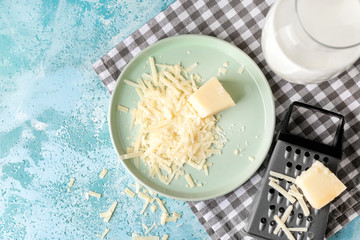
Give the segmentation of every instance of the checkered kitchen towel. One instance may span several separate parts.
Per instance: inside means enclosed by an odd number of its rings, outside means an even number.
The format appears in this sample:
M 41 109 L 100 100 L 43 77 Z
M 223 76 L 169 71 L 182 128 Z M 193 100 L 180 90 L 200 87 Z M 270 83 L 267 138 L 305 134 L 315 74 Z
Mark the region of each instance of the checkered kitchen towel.
M 115 81 L 126 64 L 143 49 L 160 39 L 181 34 L 200 34 L 216 36 L 234 44 L 247 53 L 259 66 L 268 80 L 275 98 L 277 122 L 277 130 L 280 121 L 284 116 L 285 111 L 292 102 L 297 100 L 343 114 L 346 120 L 345 128 L 344 157 L 340 164 L 338 176 L 347 187 L 347 191 L 332 203 L 327 232 L 327 237 L 332 235 L 353 219 L 360 214 L 360 132 L 360 61 L 356 62 L 349 70 L 333 80 L 316 85 L 298 85 L 289 83 L 281 79 L 270 70 L 265 61 L 260 46 L 261 31 L 266 15 L 273 0 L 246 0 L 242 1 L 214 0 L 178 0 L 169 7 L 127 38 L 99 60 L 92 66 L 110 93 L 114 87 Z M 262 166 L 252 178 L 242 186 L 229 194 L 211 200 L 196 202 L 188 202 L 191 208 L 212 239 L 243 239 L 238 230 L 243 228 L 245 219 L 248 213 L 248 208 L 259 186 L 264 167 Z

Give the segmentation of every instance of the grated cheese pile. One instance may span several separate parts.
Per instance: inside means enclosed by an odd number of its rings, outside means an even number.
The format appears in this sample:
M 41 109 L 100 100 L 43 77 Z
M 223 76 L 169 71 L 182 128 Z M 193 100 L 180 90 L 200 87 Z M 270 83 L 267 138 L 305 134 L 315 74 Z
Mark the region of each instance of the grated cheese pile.
M 150 75 L 145 73 L 138 80 L 138 86 L 136 90 L 140 98 L 136 108 L 130 111 L 132 115 L 132 127 L 139 124 L 140 128 L 137 138 L 132 144 L 132 152 L 120 156 L 121 159 L 135 158 L 135 166 L 139 167 L 138 158 L 140 157 L 149 169 L 151 178 L 157 176 L 162 183 L 168 184 L 172 181 L 177 172 L 186 164 L 196 169 L 206 171 L 208 166 L 206 164 L 207 158 L 215 154 L 221 154 L 221 149 L 225 141 L 221 128 L 216 126 L 217 119 L 212 116 L 205 118 L 200 118 L 191 105 L 187 100 L 189 96 L 197 90 L 197 86 L 195 80 L 197 75 L 187 74 L 198 64 L 194 64 L 185 70 L 180 64 L 171 65 L 161 64 L 155 64 L 154 59 L 151 57 L 149 61 L 152 72 Z M 162 71 L 157 71 L 156 66 L 160 66 Z M 134 83 L 130 86 L 136 86 Z

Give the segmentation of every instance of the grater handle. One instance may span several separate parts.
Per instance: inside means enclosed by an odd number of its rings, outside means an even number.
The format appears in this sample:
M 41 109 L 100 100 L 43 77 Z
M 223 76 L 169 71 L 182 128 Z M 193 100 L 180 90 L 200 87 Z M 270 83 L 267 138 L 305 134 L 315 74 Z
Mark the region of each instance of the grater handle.
M 283 121 L 282 121 L 280 130 L 277 139 L 296 144 L 300 145 L 304 147 L 312 149 L 332 156 L 341 159 L 342 153 L 342 141 L 344 125 L 344 116 L 327 110 L 310 105 L 303 103 L 295 101 L 290 106 L 287 112 Z M 294 106 L 298 106 L 301 107 L 322 113 L 325 115 L 332 116 L 338 118 L 340 121 L 337 128 L 332 144 L 326 144 L 318 142 L 308 139 L 295 135 L 291 134 L 288 129 L 288 126 L 292 112 Z

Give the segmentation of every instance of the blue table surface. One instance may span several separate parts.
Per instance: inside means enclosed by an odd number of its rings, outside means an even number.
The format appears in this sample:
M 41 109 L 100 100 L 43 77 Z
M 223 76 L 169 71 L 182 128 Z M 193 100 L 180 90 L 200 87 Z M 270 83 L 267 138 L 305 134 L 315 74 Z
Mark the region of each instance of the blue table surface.
M 155 222 L 159 223 L 160 211 L 146 215 L 138 215 L 143 205 L 143 200 L 136 198 L 132 199 L 120 193 L 128 186 L 133 187 L 134 181 L 118 160 L 110 140 L 107 117 L 110 94 L 106 90 L 91 67 L 92 63 L 149 20 L 168 7 L 174 0 L 128 0 L 116 1 L 92 0 L 50 1 L 0 0 L 0 165 L 0 239 L 100 239 L 95 235 L 103 233 L 106 228 L 110 229 L 106 239 L 131 239 L 132 232 L 144 234 L 142 223 L 150 226 Z M 208 236 L 185 202 L 163 198 L 169 211 L 178 211 L 184 216 L 176 223 L 170 223 L 152 230 L 150 235 L 162 236 L 167 232 L 171 239 L 208 239 Z M 358 217 L 330 239 L 359 239 L 360 231 L 360 218 Z M 111 220 L 107 223 L 99 218 L 99 213 L 106 211 L 115 199 L 119 204 Z M 103 194 L 103 198 L 86 200 L 85 192 L 89 190 L 93 190 Z M 67 184 L 71 177 L 77 178 L 71 191 L 67 193 Z M 110 171 L 104 179 L 97 177 L 103 167 Z

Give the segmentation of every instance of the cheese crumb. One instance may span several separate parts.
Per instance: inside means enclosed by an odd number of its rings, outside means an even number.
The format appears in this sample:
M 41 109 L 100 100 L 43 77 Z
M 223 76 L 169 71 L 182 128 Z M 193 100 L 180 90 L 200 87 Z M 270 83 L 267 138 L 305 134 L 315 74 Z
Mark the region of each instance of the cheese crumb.
M 135 193 L 128 188 L 127 187 L 124 191 L 128 196 L 133 197 L 135 196 Z
M 159 240 L 159 237 L 157 236 L 135 236 L 137 237 L 132 237 L 132 240 Z
M 254 160 L 256 159 L 252 156 L 249 156 L 248 159 L 252 162 L 256 161 Z
M 161 217 L 160 221 L 161 225 L 165 225 L 166 221 L 167 223 L 168 214 L 164 212 L 163 212 L 161 216 Z
M 119 202 L 115 201 L 114 202 L 106 212 L 100 213 L 100 218 L 104 218 L 104 222 L 109 222 L 109 221 L 113 214 L 118 203 Z
M 243 63 L 238 70 L 237 72 L 240 74 L 242 74 L 245 68 L 245 66 Z
M 104 239 L 106 235 L 107 235 L 110 230 L 111 229 L 105 229 L 104 233 L 101 235 L 101 239 Z
M 69 187 L 72 187 L 75 181 L 75 178 L 71 178 L 69 183 L 68 184 Z
M 118 106 L 118 110 L 123 112 L 127 112 L 130 110 L 128 108 L 123 106 L 119 104 Z
M 195 186 L 195 184 L 190 174 L 189 173 L 185 175 L 185 178 L 188 183 L 190 188 L 196 187 Z
M 169 236 L 168 234 L 164 234 L 164 235 L 162 239 L 163 240 L 168 240 Z
M 154 213 L 157 209 L 158 208 L 155 204 L 151 204 L 153 205 L 150 207 L 150 210 Z
M 239 154 L 239 150 L 237 149 L 234 150 L 234 155 L 238 155 Z
M 101 194 L 90 190 L 89 192 L 88 190 L 88 196 L 96 197 L 97 198 L 101 198 Z
M 99 175 L 100 179 L 103 179 L 106 175 L 108 172 L 108 170 L 104 168 L 103 169 Z

